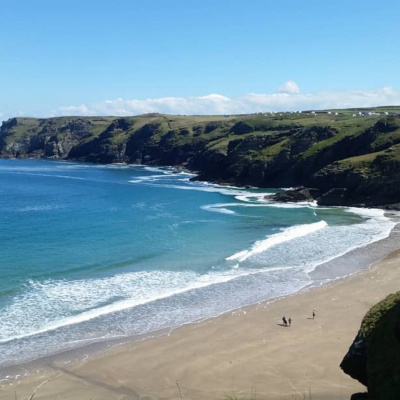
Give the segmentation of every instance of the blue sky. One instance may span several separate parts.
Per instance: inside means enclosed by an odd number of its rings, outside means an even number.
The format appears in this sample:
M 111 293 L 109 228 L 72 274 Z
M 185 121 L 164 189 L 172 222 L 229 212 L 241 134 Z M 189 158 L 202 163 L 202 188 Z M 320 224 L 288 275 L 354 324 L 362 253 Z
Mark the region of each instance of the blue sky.
M 211 114 L 361 106 L 400 105 L 400 54 L 398 50 L 400 2 L 393 0 L 380 2 L 365 0 L 330 1 L 258 0 L 201 0 L 0 0 L 0 121 L 15 116 L 98 115 L 131 115 L 154 111 L 181 114 Z

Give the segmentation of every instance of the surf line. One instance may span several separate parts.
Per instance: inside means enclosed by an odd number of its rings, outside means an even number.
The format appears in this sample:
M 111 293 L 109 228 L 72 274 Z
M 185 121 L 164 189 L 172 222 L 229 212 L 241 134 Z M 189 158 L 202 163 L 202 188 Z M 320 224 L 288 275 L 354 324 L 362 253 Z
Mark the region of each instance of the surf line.
M 259 254 L 274 246 L 309 234 L 317 231 L 324 228 L 328 225 L 327 222 L 322 220 L 316 223 L 299 225 L 291 227 L 285 229 L 281 232 L 273 235 L 264 240 L 256 241 L 252 246 L 250 250 L 246 250 L 238 252 L 233 255 L 226 258 L 227 261 L 238 260 L 236 261 L 242 262 L 255 254 Z

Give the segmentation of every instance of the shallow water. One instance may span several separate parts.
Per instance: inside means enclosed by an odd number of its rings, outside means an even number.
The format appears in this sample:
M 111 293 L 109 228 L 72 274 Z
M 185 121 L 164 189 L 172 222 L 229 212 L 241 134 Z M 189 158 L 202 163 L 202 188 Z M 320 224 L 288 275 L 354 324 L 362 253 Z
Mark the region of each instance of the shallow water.
M 0 365 L 4 367 L 75 348 L 89 343 L 148 334 L 217 315 L 229 310 L 275 297 L 293 293 L 316 282 L 321 282 L 354 272 L 354 266 L 335 262 L 339 256 L 364 249 L 366 245 L 387 237 L 395 223 L 380 210 L 354 209 L 319 207 L 310 203 L 288 205 L 268 202 L 263 197 L 272 191 L 218 186 L 189 180 L 193 175 L 172 169 L 121 165 L 99 165 L 38 160 L 0 160 L 0 322 Z

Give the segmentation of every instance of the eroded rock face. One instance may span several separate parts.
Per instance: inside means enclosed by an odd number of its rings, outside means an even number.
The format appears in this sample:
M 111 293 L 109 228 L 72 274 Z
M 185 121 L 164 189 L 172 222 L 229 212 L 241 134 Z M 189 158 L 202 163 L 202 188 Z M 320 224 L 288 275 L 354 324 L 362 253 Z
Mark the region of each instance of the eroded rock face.
M 400 399 L 400 292 L 390 295 L 382 301 L 374 306 L 366 315 L 363 320 L 359 331 L 355 339 L 348 352 L 345 356 L 340 366 L 344 372 L 368 387 L 368 399 L 373 400 L 396 400 Z
M 340 366 L 345 373 L 349 375 L 354 379 L 358 380 L 362 385 L 368 386 L 367 361 L 367 341 L 365 337 L 359 334 L 358 334 L 350 347 L 348 352 L 345 356 Z

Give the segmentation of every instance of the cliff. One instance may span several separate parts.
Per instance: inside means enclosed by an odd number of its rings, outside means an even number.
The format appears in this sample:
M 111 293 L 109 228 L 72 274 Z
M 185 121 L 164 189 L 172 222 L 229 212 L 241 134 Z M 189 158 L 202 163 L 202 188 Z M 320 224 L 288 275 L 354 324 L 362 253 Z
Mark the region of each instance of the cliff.
M 64 117 L 43 119 L 25 118 L 13 118 L 3 123 L 0 129 L 0 157 L 38 157 L 106 163 L 116 162 L 180 166 L 198 172 L 198 179 L 242 185 L 249 185 L 261 187 L 279 187 L 302 186 L 318 189 L 320 205 L 357 205 L 400 208 L 400 107 L 375 108 L 369 115 L 358 110 L 340 110 L 311 113 L 258 114 L 229 116 L 175 116 L 156 114 L 120 118 L 110 117 Z
M 349 375 L 360 382 L 368 388 L 368 395 L 363 395 L 359 394 L 358 398 L 362 398 L 372 400 L 396 400 L 400 399 L 400 292 L 390 295 L 385 299 L 371 308 L 371 310 L 365 315 L 358 333 L 348 352 L 345 356 L 340 366 Z

